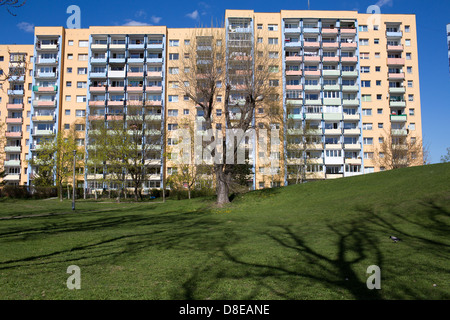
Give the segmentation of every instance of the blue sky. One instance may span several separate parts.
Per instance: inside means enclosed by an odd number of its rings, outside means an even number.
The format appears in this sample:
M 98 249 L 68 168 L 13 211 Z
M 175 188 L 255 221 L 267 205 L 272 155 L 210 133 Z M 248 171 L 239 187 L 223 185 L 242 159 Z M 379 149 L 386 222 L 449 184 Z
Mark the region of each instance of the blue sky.
M 90 1 L 86 0 L 28 0 L 24 7 L 12 10 L 17 16 L 10 15 L 4 8 L 0 8 L 0 44 L 31 44 L 33 40 L 33 26 L 65 26 L 69 16 L 66 12 L 67 7 L 74 4 L 81 8 L 81 27 L 85 28 L 95 25 L 138 25 L 142 24 L 155 25 L 165 25 L 172 28 L 187 27 L 210 26 L 212 21 L 216 23 L 223 20 L 226 9 L 251 9 L 257 12 L 278 12 L 282 10 L 307 10 L 308 0 L 289 1 L 285 0 L 270 1 L 264 0 L 257 1 L 239 0 L 215 1 L 209 0 L 195 1 L 153 1 L 135 0 L 131 1 L 103 0 Z M 396 0 L 310 0 L 312 10 L 356 10 L 361 13 L 365 12 L 370 5 L 377 4 L 381 6 L 381 13 L 416 14 L 418 34 L 422 116 L 424 143 L 429 146 L 431 163 L 437 163 L 450 145 L 450 104 L 450 76 L 447 51 L 446 24 L 450 23 L 450 1 Z

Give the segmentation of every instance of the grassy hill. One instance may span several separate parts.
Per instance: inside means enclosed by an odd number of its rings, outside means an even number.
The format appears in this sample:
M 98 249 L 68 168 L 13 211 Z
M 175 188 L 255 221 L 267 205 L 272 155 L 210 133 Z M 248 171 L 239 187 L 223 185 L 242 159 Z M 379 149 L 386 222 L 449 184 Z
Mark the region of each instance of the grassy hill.
M 226 208 L 216 208 L 212 199 L 198 199 L 157 203 L 120 204 L 86 201 L 77 203 L 77 213 L 71 213 L 71 203 L 54 200 L 38 201 L 0 202 L 0 217 L 52 214 L 48 216 L 17 219 L 0 220 L 0 299 L 450 299 L 450 267 L 450 164 L 438 164 L 329 181 L 316 182 L 282 188 L 257 191 L 238 197 Z M 81 267 L 82 289 L 75 291 L 66 289 L 67 269 L 71 264 Z M 381 290 L 369 290 L 366 285 L 367 269 L 371 264 L 381 267 Z M 396 243 L 389 239 L 392 234 L 404 240 Z

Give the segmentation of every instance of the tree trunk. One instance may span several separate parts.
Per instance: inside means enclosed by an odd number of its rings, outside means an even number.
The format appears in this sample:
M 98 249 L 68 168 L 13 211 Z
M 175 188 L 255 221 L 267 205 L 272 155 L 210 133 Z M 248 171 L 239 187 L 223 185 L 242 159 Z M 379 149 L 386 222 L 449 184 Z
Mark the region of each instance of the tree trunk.
M 61 182 L 59 185 L 59 196 L 61 203 L 63 200 L 63 188 Z
M 229 196 L 229 186 L 227 177 L 224 172 L 220 168 L 216 168 L 217 197 L 217 204 L 220 206 L 230 203 Z
M 188 188 L 188 198 L 190 201 L 191 197 L 191 190 L 192 189 Z
M 67 197 L 69 201 L 70 199 L 70 189 L 69 184 L 67 184 L 67 189 L 68 193 Z

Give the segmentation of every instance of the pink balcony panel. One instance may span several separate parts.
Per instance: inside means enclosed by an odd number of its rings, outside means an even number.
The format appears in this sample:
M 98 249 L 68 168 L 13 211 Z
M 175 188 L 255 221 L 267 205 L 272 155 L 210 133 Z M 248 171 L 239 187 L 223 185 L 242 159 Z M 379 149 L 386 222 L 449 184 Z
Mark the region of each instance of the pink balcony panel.
M 322 34 L 337 34 L 338 32 L 338 30 L 333 28 L 334 29 L 328 28 L 323 28 L 322 30 Z
M 127 75 L 129 77 L 142 78 L 143 76 L 143 72 L 128 72 Z
M 405 74 L 403 73 L 389 73 L 388 76 L 389 79 L 403 79 L 405 78 Z
M 339 62 L 339 57 L 323 57 L 323 61 L 326 62 Z
M 303 86 L 301 85 L 286 85 L 286 90 L 302 90 L 303 88 Z
M 287 70 L 286 72 L 286 76 L 300 76 L 302 75 L 302 71 L 300 69 L 299 71 Z
M 105 105 L 105 101 L 89 101 L 89 106 L 103 106 Z
M 312 42 L 304 41 L 304 47 L 309 47 L 318 48 L 320 47 L 320 43 L 318 42 Z
M 337 48 L 339 47 L 339 43 L 337 42 L 323 42 L 322 44 L 323 48 Z
M 127 90 L 128 92 L 135 93 L 142 93 L 143 91 L 143 87 L 128 87 Z
M 38 92 L 53 92 L 55 91 L 55 87 L 51 86 L 53 87 L 40 87 L 38 88 Z
M 387 48 L 388 51 L 403 51 L 403 45 L 388 45 Z
M 124 91 L 124 87 L 109 87 L 108 90 L 110 92 L 122 92 Z
M 387 64 L 390 65 L 405 65 L 405 59 L 401 58 L 388 58 L 387 60 Z
M 162 92 L 162 86 L 149 86 L 151 87 L 147 87 L 146 91 L 149 92 Z
M 304 58 L 305 62 L 320 62 L 320 56 L 305 56 Z
M 22 132 L 6 132 L 6 138 L 21 138 L 22 136 Z
M 37 106 L 55 106 L 55 101 L 38 101 L 37 104 Z
M 9 124 L 22 124 L 23 122 L 23 118 L 6 118 L 6 123 Z
M 302 56 L 287 56 L 286 59 L 286 61 L 302 61 Z
M 358 60 L 359 59 L 355 56 L 353 57 L 342 57 L 342 62 L 352 62 L 356 63 Z
M 147 77 L 152 78 L 161 78 L 162 76 L 162 72 L 148 72 L 147 75 Z
M 122 101 L 108 101 L 108 105 L 111 106 L 123 106 L 124 104 L 124 102 Z
M 341 44 L 341 48 L 355 48 L 357 47 L 357 43 L 355 42 L 342 42 Z
M 320 76 L 320 70 L 316 70 L 318 71 L 305 71 L 305 76 Z
M 102 120 L 104 119 L 104 116 L 98 115 L 94 115 L 96 116 L 90 116 L 88 117 L 89 121 Z
M 356 29 L 343 29 L 345 28 L 341 29 L 341 34 L 356 34 Z
M 10 110 L 16 110 L 23 109 L 24 105 L 23 107 L 23 104 L 7 104 L 7 109 Z
M 93 92 L 104 92 L 106 91 L 106 87 L 90 87 L 90 91 Z
M 162 105 L 162 101 L 147 101 L 147 102 L 146 104 L 150 106 L 160 106 Z
M 118 121 L 123 120 L 123 116 L 114 116 L 108 115 L 107 117 L 107 121 Z

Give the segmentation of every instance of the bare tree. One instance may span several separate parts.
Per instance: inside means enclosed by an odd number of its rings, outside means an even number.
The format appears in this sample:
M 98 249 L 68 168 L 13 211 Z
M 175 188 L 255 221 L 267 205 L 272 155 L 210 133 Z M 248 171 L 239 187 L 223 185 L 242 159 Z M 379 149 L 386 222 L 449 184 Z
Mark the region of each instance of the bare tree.
M 27 59 L 27 54 L 20 52 L 12 52 L 8 46 L 7 52 L 8 50 L 8 57 L 10 57 L 10 66 L 8 70 L 4 70 L 0 78 L 0 83 L 12 82 L 16 81 L 20 78 L 25 76 L 29 66 Z
M 422 140 L 420 138 L 413 136 L 411 130 L 401 129 L 391 129 L 382 136 L 383 141 L 376 150 L 374 159 L 376 164 L 380 167 L 382 167 L 388 170 L 403 168 L 413 166 L 419 166 L 424 164 L 424 149 Z
M 15 8 L 19 8 L 25 5 L 27 1 L 28 0 L 0 0 L 0 6 L 1 6 L 5 7 L 9 14 L 13 15 L 11 16 L 16 16 L 16 14 L 11 11 L 12 8 L 17 9 Z
M 255 112 L 257 108 L 263 108 L 268 111 L 276 106 L 280 109 L 279 93 L 276 87 L 277 81 L 273 75 L 276 66 L 279 70 L 279 61 L 274 62 L 269 59 L 269 51 L 267 47 L 257 46 L 253 43 L 251 34 L 246 34 L 230 37 L 225 46 L 225 31 L 221 29 L 198 29 L 190 37 L 190 48 L 186 54 L 189 58 L 183 60 L 179 73 L 176 77 L 180 86 L 180 90 L 191 99 L 202 113 L 206 130 L 215 130 L 213 124 L 219 122 L 223 124 L 223 129 L 238 130 L 245 133 L 255 128 Z M 227 163 L 227 159 L 236 159 L 243 137 L 238 137 L 236 141 L 222 140 L 222 152 L 219 154 L 212 150 L 212 157 L 219 160 L 214 162 L 214 169 L 217 199 L 217 204 L 222 205 L 229 202 L 229 193 L 237 163 Z M 217 104 L 217 95 L 224 97 L 224 118 L 214 121 L 214 115 Z M 211 141 L 217 143 L 221 141 L 214 136 Z

